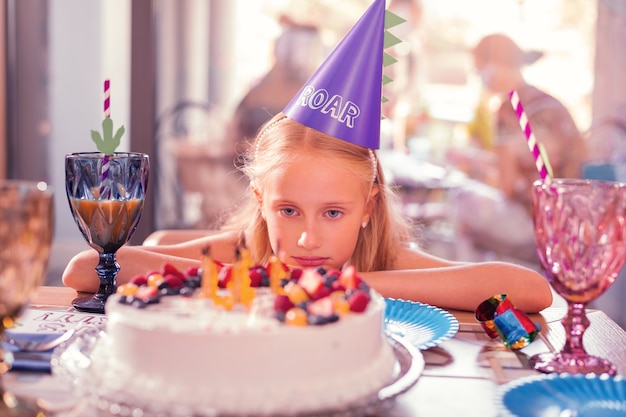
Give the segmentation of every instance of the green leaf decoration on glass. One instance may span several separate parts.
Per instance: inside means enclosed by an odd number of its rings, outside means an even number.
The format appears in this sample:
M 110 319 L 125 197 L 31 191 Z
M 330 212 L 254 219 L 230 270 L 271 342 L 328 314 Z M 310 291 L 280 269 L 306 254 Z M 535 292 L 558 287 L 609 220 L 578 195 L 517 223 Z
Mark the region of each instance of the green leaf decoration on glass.
M 119 146 L 121 138 L 125 131 L 124 126 L 119 127 L 113 136 L 113 122 L 111 118 L 107 117 L 102 121 L 102 136 L 99 131 L 91 130 L 91 138 L 95 143 L 98 150 L 106 155 L 113 155 L 117 147 Z

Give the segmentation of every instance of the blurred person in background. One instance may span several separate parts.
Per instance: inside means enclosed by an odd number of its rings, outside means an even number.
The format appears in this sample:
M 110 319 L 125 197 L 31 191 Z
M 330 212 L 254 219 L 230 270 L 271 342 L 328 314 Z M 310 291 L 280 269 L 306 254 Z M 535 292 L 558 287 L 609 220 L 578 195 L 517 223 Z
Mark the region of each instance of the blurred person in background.
M 509 99 L 509 92 L 516 90 L 538 142 L 544 146 L 555 177 L 579 178 L 586 153 L 583 138 L 568 110 L 558 99 L 526 82 L 521 71 L 525 65 L 533 63 L 543 55 L 538 52 L 525 52 L 510 38 L 501 34 L 492 34 L 483 38 L 473 49 L 474 63 L 487 92 L 493 94 L 500 102 L 493 116 L 493 141 L 492 150 L 472 160 L 466 159 L 462 161 L 479 180 L 470 182 L 454 196 L 456 219 L 461 237 L 461 252 L 465 258 L 484 258 L 486 253 L 501 258 L 513 257 L 524 263 L 538 264 L 536 253 L 531 211 L 532 207 L 531 192 L 532 183 L 539 178 L 535 163 L 516 115 Z
M 228 135 L 231 141 L 235 143 L 238 152 L 244 151 L 245 144 L 255 138 L 260 127 L 283 109 L 311 75 L 326 55 L 326 50 L 318 29 L 314 26 L 298 24 L 285 16 L 281 16 L 280 23 L 284 29 L 280 36 L 276 39 L 273 50 L 274 60 L 272 67 L 244 96 L 237 106 L 229 125 Z

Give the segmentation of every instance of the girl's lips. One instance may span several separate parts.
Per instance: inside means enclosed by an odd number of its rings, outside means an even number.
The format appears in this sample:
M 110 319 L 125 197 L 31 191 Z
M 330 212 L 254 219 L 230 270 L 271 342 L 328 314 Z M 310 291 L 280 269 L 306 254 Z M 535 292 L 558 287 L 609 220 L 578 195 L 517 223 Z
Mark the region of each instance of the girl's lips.
M 323 265 L 327 262 L 328 258 L 322 257 L 293 257 L 294 261 L 298 264 L 303 267 L 318 267 Z

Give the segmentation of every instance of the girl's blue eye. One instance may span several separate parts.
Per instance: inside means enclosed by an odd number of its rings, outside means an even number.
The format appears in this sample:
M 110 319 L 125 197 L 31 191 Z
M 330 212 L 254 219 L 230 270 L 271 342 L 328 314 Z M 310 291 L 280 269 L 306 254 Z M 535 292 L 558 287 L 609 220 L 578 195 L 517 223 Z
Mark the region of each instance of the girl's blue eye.
M 296 210 L 292 208 L 284 208 L 280 210 L 282 214 L 288 217 L 289 217 L 293 216 L 297 214 Z
M 332 218 L 334 219 L 339 217 L 343 214 L 341 211 L 337 210 L 329 210 L 327 213 L 328 217 Z

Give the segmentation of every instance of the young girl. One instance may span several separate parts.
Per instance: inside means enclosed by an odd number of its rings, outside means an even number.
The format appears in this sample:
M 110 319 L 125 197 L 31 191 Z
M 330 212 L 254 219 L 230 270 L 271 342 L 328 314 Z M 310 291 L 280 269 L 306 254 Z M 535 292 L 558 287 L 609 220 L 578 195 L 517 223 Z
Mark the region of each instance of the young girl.
M 168 261 L 182 270 L 199 264 L 202 249 L 210 245 L 212 258 L 232 263 L 236 247 L 245 241 L 255 262 L 265 265 L 273 253 L 279 254 L 282 260 L 292 267 L 340 269 L 347 265 L 354 265 L 362 278 L 385 297 L 409 299 L 446 308 L 473 310 L 483 301 L 497 294 L 507 294 L 517 307 L 528 312 L 536 312 L 552 304 L 552 294 L 546 280 L 534 271 L 510 264 L 496 263 L 469 264 L 446 261 L 412 248 L 410 228 L 394 210 L 393 193 L 386 184 L 374 150 L 379 148 L 385 38 L 392 42 L 394 37 L 385 37 L 385 32 L 400 21 L 385 11 L 385 0 L 375 0 L 362 17 L 282 112 L 269 121 L 248 150 L 242 168 L 250 183 L 248 204 L 217 234 L 180 244 L 164 246 L 122 247 L 116 255 L 121 267 L 117 284 L 125 283 L 132 277 L 160 267 Z M 77 255 L 69 264 L 63 276 L 64 283 L 80 291 L 95 292 L 99 285 L 94 269 L 97 264 L 97 254 L 92 250 Z
M 394 195 L 384 181 L 383 171 L 373 150 L 334 138 L 279 114 L 269 122 L 247 154 L 242 168 L 250 181 L 249 202 L 219 233 L 177 245 L 122 247 L 117 256 L 121 267 L 117 284 L 125 283 L 133 276 L 159 267 L 167 261 L 182 269 L 199 264 L 202 248 L 210 245 L 213 258 L 232 263 L 236 246 L 245 239 L 256 262 L 265 264 L 273 253 L 280 253 L 283 261 L 294 267 L 312 267 L 339 268 L 352 263 L 365 280 L 384 296 L 414 300 L 445 308 L 473 310 L 484 300 L 496 294 L 505 293 L 522 311 L 535 312 L 551 305 L 552 295 L 546 280 L 536 272 L 512 264 L 496 263 L 469 264 L 446 261 L 412 248 L 410 228 L 394 210 Z M 68 265 L 63 277 L 63 283 L 80 291 L 95 292 L 99 285 L 94 269 L 98 258 L 94 250 L 79 253 Z

